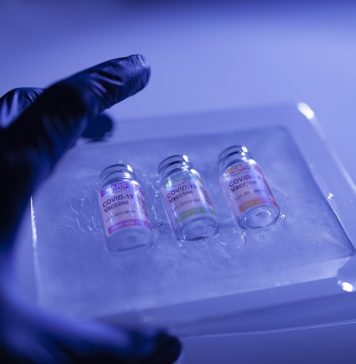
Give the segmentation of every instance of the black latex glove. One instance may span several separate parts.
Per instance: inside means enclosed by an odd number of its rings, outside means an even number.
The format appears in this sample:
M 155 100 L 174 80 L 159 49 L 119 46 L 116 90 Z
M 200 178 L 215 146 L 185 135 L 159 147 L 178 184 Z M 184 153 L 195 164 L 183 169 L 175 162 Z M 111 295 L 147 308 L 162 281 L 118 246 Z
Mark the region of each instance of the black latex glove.
M 11 363 L 148 363 L 172 363 L 180 353 L 180 345 L 178 340 L 162 332 L 142 332 L 115 328 L 95 323 L 79 322 L 50 315 L 30 306 L 13 293 L 9 288 L 10 273 L 6 268 L 12 252 L 17 230 L 30 198 L 42 181 L 48 176 L 59 159 L 75 142 L 89 121 L 96 119 L 102 111 L 143 89 L 149 80 L 150 70 L 142 56 L 135 55 L 130 57 L 111 60 L 76 74 L 45 89 L 17 89 L 9 92 L 0 99 L 0 305 L 0 363 Z

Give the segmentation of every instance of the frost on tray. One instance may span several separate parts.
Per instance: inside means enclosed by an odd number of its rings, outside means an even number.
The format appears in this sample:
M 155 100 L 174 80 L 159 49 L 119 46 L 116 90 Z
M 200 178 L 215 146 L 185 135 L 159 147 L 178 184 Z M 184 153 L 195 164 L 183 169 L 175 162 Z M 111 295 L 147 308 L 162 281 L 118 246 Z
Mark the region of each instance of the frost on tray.
M 60 164 L 56 172 L 34 200 L 38 237 L 37 257 L 39 292 L 41 303 L 49 308 L 84 316 L 96 316 L 133 309 L 143 309 L 250 290 L 262 289 L 330 276 L 328 268 L 333 260 L 353 254 L 353 250 L 341 226 L 311 176 L 305 163 L 287 132 L 282 129 L 273 128 L 260 131 L 252 130 L 206 136 L 141 141 L 112 145 L 95 145 L 73 149 Z M 103 168 L 118 161 L 132 164 L 144 188 L 154 232 L 154 240 L 151 245 L 118 253 L 109 252 L 106 248 L 103 228 L 95 189 L 98 176 Z M 220 225 L 219 231 L 215 236 L 205 240 L 183 243 L 176 240 L 164 211 L 157 184 L 157 165 L 163 158 L 174 154 L 188 154 L 201 174 L 216 209 Z M 281 216 L 273 226 L 252 231 L 238 228 L 221 190 L 216 156 L 226 147 L 239 143 L 247 145 L 263 170 L 281 209 Z M 309 270 L 304 267 L 318 267 Z

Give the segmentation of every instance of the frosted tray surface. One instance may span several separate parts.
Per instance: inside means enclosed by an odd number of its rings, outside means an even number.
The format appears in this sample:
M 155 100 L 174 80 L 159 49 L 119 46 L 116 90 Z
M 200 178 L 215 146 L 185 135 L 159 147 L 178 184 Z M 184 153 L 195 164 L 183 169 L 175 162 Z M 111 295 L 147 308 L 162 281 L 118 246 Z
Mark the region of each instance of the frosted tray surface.
M 288 133 L 283 128 L 270 128 L 263 130 L 250 130 L 221 134 L 138 141 L 113 145 L 98 144 L 74 149 L 70 151 L 34 201 L 38 238 L 36 254 L 40 300 L 44 306 L 64 312 L 90 317 L 136 309 L 152 308 L 177 303 L 246 291 L 273 287 L 315 279 L 302 273 L 304 266 L 320 264 L 320 270 L 325 269 L 325 262 L 353 254 L 353 249 L 336 217 L 318 188 L 309 172 L 306 164 Z M 144 187 L 156 235 L 154 243 L 150 246 L 120 253 L 110 253 L 105 246 L 102 222 L 94 189 L 98 174 L 106 165 L 121 161 L 132 164 L 139 174 Z M 188 154 L 197 170 L 200 171 L 217 210 L 220 223 L 219 233 L 215 237 L 202 241 L 181 243 L 176 240 L 167 221 L 157 190 L 157 165 L 165 157 L 179 153 Z M 261 230 L 249 231 L 239 229 L 232 217 L 219 185 L 216 162 L 218 153 L 224 148 L 237 143 L 245 143 L 264 171 L 281 209 L 281 216 L 275 225 Z

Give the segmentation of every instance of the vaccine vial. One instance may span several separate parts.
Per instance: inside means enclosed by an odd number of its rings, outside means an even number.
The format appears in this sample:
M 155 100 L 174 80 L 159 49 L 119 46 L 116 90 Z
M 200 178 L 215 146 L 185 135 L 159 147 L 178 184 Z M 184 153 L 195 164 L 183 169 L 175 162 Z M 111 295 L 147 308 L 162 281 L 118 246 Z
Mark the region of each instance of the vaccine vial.
M 102 171 L 99 178 L 100 186 L 98 194 L 100 209 L 102 214 L 107 246 L 109 250 L 114 251 L 126 250 L 148 244 L 152 238 L 152 230 L 144 195 L 143 190 L 131 166 L 124 164 L 115 164 L 109 166 Z
M 279 216 L 280 211 L 275 199 L 269 186 L 259 165 L 251 156 L 246 146 L 242 145 L 236 145 L 228 148 L 221 152 L 218 159 L 220 174 L 220 182 L 226 197 L 232 209 L 234 215 L 238 223 L 242 228 L 249 229 L 253 229 L 265 227 L 274 223 Z
M 203 184 L 199 173 L 193 167 L 187 155 L 174 155 L 165 159 L 159 164 L 158 171 L 160 178 L 160 190 L 164 205 L 172 227 L 178 239 L 182 241 L 196 240 L 213 236 L 217 230 L 218 224 L 216 214 L 206 189 Z

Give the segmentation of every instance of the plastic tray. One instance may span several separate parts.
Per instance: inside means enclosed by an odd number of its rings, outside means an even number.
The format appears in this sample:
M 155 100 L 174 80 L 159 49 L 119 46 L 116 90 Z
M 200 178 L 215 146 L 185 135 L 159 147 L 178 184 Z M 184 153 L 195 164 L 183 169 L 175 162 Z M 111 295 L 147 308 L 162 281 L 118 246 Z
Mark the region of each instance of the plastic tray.
M 79 145 L 67 154 L 52 176 L 34 198 L 32 211 L 36 275 L 40 302 L 44 307 L 83 317 L 104 319 L 113 322 L 139 322 L 168 325 L 183 333 L 232 331 L 228 318 L 232 315 L 245 315 L 278 305 L 295 308 L 298 303 L 329 298 L 342 299 L 347 292 L 351 292 L 356 279 L 353 257 L 356 239 L 356 212 L 354 188 L 346 173 L 324 143 L 322 132 L 312 110 L 303 102 L 296 106 L 289 105 L 191 115 L 182 115 L 122 122 L 117 135 L 110 142 Z M 102 168 L 119 160 L 129 162 L 136 168 L 146 191 L 156 235 L 153 245 L 128 252 L 111 253 L 105 248 L 104 235 L 94 189 L 96 179 Z M 171 154 L 187 153 L 203 177 L 218 212 L 220 227 L 218 235 L 204 241 L 182 243 L 176 241 L 163 211 L 156 185 L 156 167 L 160 160 Z M 235 143 L 246 143 L 263 168 L 281 208 L 281 217 L 273 227 L 254 231 L 242 230 L 236 226 L 218 184 L 217 155 L 224 148 Z M 279 320 L 268 321 L 240 320 L 235 330 L 269 329 L 274 321 L 284 327 L 297 324 L 289 315 L 281 315 Z

